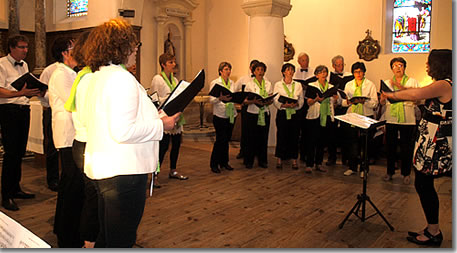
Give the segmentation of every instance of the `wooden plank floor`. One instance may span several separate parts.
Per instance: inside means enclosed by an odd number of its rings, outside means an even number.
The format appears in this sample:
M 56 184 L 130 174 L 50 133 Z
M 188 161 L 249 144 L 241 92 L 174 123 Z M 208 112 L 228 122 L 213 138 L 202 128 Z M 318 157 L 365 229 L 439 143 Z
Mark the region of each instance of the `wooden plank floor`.
M 279 171 L 275 167 L 275 159 L 270 151 L 269 169 L 255 168 L 246 170 L 239 160 L 234 159 L 239 149 L 232 143 L 230 157 L 234 171 L 224 171 L 220 174 L 210 173 L 209 162 L 212 144 L 209 140 L 195 140 L 186 138 L 183 142 L 178 163 L 179 170 L 191 178 L 185 182 L 167 178 L 168 158 L 166 158 L 159 178 L 162 188 L 154 190 L 153 196 L 147 198 L 145 210 L 138 232 L 137 247 L 152 248 L 420 248 L 405 239 L 408 230 L 419 230 L 424 227 L 425 219 L 412 181 L 411 185 L 403 185 L 401 176 L 395 175 L 392 182 L 385 182 L 381 179 L 385 172 L 385 159 L 370 167 L 367 193 L 373 202 L 396 229 L 392 233 L 378 214 L 364 222 L 352 214 L 343 228 L 339 230 L 338 225 L 357 201 L 357 196 L 362 190 L 362 180 L 357 176 L 344 177 L 343 173 L 346 168 L 341 165 L 332 166 L 327 173 L 315 172 L 306 175 L 302 164 L 298 171 L 291 169 L 289 164 Z M 56 194 L 46 188 L 45 177 L 45 170 L 29 159 L 23 162 L 22 186 L 24 190 L 36 193 L 36 200 L 17 200 L 20 210 L 16 212 L 0 209 L 47 242 L 53 247 L 57 247 L 56 238 L 52 231 L 55 208 Z M 441 248 L 452 248 L 452 178 L 442 178 L 435 181 L 440 199 L 440 225 L 445 238 Z M 375 212 L 367 202 L 367 217 Z

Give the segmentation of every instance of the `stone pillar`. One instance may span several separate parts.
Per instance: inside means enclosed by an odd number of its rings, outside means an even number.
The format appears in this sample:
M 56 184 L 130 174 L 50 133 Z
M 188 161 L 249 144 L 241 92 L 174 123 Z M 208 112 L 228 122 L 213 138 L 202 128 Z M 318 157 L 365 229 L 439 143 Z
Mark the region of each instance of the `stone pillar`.
M 164 36 L 163 38 L 164 32 L 164 25 L 168 19 L 168 16 L 164 16 L 160 15 L 161 16 L 156 16 L 155 19 L 157 23 L 157 35 L 156 37 L 157 53 L 156 59 L 157 63 L 157 69 L 156 73 L 160 73 L 161 71 L 161 67 L 159 63 L 158 64 L 158 59 L 161 54 L 163 54 L 164 50 Z
M 192 25 L 195 21 L 190 18 L 186 18 L 183 23 L 185 27 L 185 40 L 184 38 L 185 44 L 185 51 L 184 49 L 185 54 L 185 58 L 184 60 L 186 65 L 185 70 L 185 74 L 184 79 L 190 81 L 196 74 L 197 73 L 192 73 L 192 43 L 191 45 L 192 37 Z
M 8 27 L 8 31 L 9 35 L 18 34 L 19 34 L 19 22 L 18 5 L 17 0 L 9 0 L 9 12 L 8 23 L 9 21 Z
M 33 71 L 33 75 L 39 76 L 46 66 L 46 18 L 45 0 L 35 0 L 35 68 Z
M 281 68 L 284 62 L 284 36 L 283 17 L 287 16 L 292 7 L 289 0 L 246 0 L 241 6 L 245 13 L 250 17 L 249 22 L 249 36 L 248 57 L 249 61 L 256 59 L 263 62 L 267 65 L 266 77 L 273 85 L 278 81 L 282 79 Z M 274 146 L 276 143 L 276 123 L 275 125 L 276 109 L 274 106 L 270 106 L 271 117 L 269 135 L 269 146 Z

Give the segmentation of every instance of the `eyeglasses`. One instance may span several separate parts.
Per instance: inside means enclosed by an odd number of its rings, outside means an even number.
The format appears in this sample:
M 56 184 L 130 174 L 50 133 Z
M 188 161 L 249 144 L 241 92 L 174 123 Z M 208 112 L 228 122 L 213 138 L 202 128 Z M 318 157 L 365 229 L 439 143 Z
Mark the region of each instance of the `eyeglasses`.
M 365 72 L 361 70 L 357 70 L 352 73 L 357 74 L 362 74 Z
M 395 64 L 391 67 L 394 68 L 402 68 L 405 66 L 402 64 Z
M 142 46 L 142 42 L 138 42 L 136 46 L 138 48 Z
M 16 48 L 23 49 L 28 49 L 28 46 L 16 46 Z

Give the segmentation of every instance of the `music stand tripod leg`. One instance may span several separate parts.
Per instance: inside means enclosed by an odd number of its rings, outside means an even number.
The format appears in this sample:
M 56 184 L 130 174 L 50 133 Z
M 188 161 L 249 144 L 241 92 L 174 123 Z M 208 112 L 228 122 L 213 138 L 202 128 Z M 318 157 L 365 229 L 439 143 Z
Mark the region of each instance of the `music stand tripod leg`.
M 374 204 L 370 199 L 371 198 L 367 198 L 368 201 L 375 210 L 378 215 L 379 213 L 379 215 L 384 221 L 390 229 L 392 231 L 394 231 L 394 227 L 391 225 L 380 211 Z
M 349 212 L 343 221 L 340 223 L 338 227 L 341 229 L 342 229 L 345 223 L 348 219 L 350 216 L 350 215 L 354 213 L 355 216 L 355 214 L 354 210 L 358 209 L 356 210 L 358 211 L 360 207 L 362 201 L 361 198 L 358 198 L 358 200 Z

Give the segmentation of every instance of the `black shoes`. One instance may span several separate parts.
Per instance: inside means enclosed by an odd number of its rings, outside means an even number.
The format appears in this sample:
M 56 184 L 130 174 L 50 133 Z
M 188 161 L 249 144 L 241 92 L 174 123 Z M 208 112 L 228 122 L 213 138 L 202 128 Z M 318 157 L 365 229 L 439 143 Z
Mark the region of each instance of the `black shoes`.
M 48 189 L 50 189 L 52 191 L 57 192 L 58 190 L 58 183 L 52 183 L 48 185 Z
M 266 163 L 259 163 L 259 166 L 262 168 L 268 168 L 268 164 Z
M 241 152 L 237 154 L 236 159 L 240 159 L 244 158 L 243 154 Z
M 229 164 L 224 164 L 226 165 L 221 165 L 221 167 L 227 170 L 232 171 L 233 170 L 233 166 L 232 168 Z
M 35 194 L 32 194 L 26 193 L 21 190 L 21 191 L 16 192 L 12 197 L 18 199 L 30 199 L 35 198 Z
M 220 168 L 219 170 L 218 166 L 209 166 L 211 167 L 211 171 L 215 173 L 221 173 Z
M 443 240 L 443 236 L 441 231 L 436 235 L 434 236 L 429 233 L 428 229 L 425 229 L 424 232 L 424 236 L 428 238 L 429 239 L 425 241 L 421 241 L 417 239 L 417 236 L 420 234 L 413 232 L 408 232 L 408 234 L 411 235 L 407 237 L 407 240 L 411 242 L 419 245 L 434 246 L 440 246 Z
M 328 166 L 332 166 L 336 164 L 336 160 L 331 159 L 327 161 L 326 164 Z
M 10 199 L 6 199 L 2 200 L 2 206 L 6 209 L 12 211 L 18 211 L 19 209 L 17 205 L 13 199 L 9 198 Z

